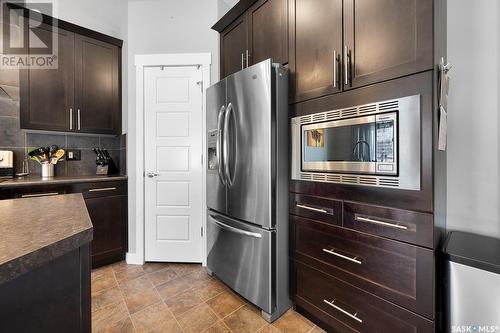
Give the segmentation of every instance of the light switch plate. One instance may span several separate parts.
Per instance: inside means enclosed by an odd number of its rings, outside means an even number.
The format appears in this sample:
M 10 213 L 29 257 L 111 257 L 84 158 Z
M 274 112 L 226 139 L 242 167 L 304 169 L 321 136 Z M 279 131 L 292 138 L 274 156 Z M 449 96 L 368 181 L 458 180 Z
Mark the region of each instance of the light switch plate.
M 77 161 L 81 160 L 81 151 L 79 150 L 66 150 L 66 154 L 65 159 L 68 161 Z

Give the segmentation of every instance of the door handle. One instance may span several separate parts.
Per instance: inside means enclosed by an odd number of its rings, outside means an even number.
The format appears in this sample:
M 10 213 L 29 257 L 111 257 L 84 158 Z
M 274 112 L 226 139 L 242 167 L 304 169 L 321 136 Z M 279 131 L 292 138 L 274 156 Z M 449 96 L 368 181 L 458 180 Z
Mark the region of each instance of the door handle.
M 249 58 L 250 56 L 248 48 L 246 51 L 246 67 L 249 67 Z
M 41 197 L 52 196 L 59 195 L 59 193 L 57 192 L 53 192 L 49 193 L 45 193 L 33 194 L 29 194 L 21 195 L 21 198 L 30 198 Z
M 325 213 L 326 214 L 333 215 L 334 212 L 333 209 L 329 208 L 318 208 L 310 206 L 304 204 L 296 203 L 296 207 L 305 209 L 317 212 Z
M 244 69 L 244 53 L 241 53 L 241 69 Z
M 323 249 L 324 253 L 325 252 L 341 258 L 355 263 L 361 265 L 362 263 L 359 259 L 358 261 L 358 257 L 356 257 L 352 258 L 341 254 L 334 251 L 334 249 L 329 250 L 324 248 Z
M 71 107 L 69 110 L 69 129 L 72 130 L 73 130 L 73 110 Z
M 344 72 L 345 70 L 344 77 L 344 85 L 347 86 L 349 85 L 350 79 L 349 71 L 350 67 L 350 53 L 349 49 L 347 45 L 345 45 L 344 48 Z
M 110 187 L 108 188 L 101 188 L 93 189 L 89 189 L 89 192 L 96 192 L 113 191 L 118 189 L 115 187 Z
M 390 223 L 377 220 L 370 218 L 363 217 L 359 216 L 356 216 L 355 219 L 357 221 L 363 222 L 380 225 L 392 228 L 394 228 L 406 230 L 408 229 L 408 227 L 403 225 Z
M 352 314 L 338 306 L 334 304 L 335 300 L 331 301 L 331 302 L 325 299 L 324 298 L 324 302 L 337 310 L 341 312 L 360 323 L 364 322 L 358 317 L 357 316 L 358 313 Z
M 219 111 L 217 125 L 217 133 L 216 150 L 218 166 L 218 172 L 219 178 L 221 182 L 224 186 L 226 186 L 226 182 L 224 176 L 223 166 L 222 145 L 223 137 L 222 139 L 223 132 L 223 128 L 222 130 L 223 125 L 225 109 L 225 108 L 224 104 L 220 109 Z
M 219 221 L 212 215 L 210 216 L 212 217 L 215 224 L 216 224 L 221 228 L 234 233 L 251 237 L 256 238 L 262 238 L 261 234 L 243 230 L 237 228 L 226 224 Z
M 80 109 L 77 109 L 77 129 L 80 130 L 81 130 L 81 124 Z
M 337 52 L 335 49 L 333 52 L 333 87 L 336 88 L 337 88 Z
M 153 178 L 159 176 L 159 175 L 158 173 L 150 172 L 146 175 L 150 178 Z
M 229 167 L 230 160 L 234 157 L 230 155 L 229 150 L 229 121 L 230 117 L 234 112 L 233 107 L 231 103 L 229 103 L 226 109 L 224 121 L 224 127 L 223 131 L 224 139 L 224 149 L 223 153 L 224 165 L 224 170 L 226 177 L 226 183 L 228 187 L 232 187 L 234 179 L 231 177 L 231 173 Z

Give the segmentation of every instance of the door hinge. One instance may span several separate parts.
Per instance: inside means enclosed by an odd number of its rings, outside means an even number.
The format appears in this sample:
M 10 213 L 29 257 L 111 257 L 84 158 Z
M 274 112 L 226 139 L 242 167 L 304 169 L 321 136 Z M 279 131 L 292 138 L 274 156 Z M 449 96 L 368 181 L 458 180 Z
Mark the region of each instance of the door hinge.
M 201 237 L 203 237 L 203 227 L 201 227 Z
M 199 85 L 202 92 L 203 92 L 203 81 L 201 80 L 196 82 L 197 84 L 198 85 Z

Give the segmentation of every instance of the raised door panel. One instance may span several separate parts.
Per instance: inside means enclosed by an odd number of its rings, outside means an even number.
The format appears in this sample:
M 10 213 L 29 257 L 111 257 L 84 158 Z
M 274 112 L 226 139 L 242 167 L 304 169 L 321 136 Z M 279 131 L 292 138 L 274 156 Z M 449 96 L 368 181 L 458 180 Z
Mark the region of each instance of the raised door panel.
M 292 101 L 298 102 L 317 97 L 336 93 L 341 91 L 341 68 L 340 64 L 342 51 L 342 0 L 295 0 L 294 28 L 292 34 L 294 41 L 294 47 L 295 57 L 290 66 L 293 89 Z
M 403 243 L 364 234 L 298 217 L 292 215 L 291 220 L 294 224 L 293 240 L 294 256 L 300 260 L 378 296 L 429 318 L 434 319 L 433 289 L 434 281 L 434 255 L 432 251 Z
M 62 29 L 56 29 L 47 25 L 42 25 L 32 29 L 34 35 L 43 42 L 53 38 L 57 40 L 57 57 L 54 63 L 54 68 L 39 68 L 20 70 L 21 96 L 21 128 L 41 130 L 66 131 L 70 131 L 74 130 L 74 123 L 71 114 L 73 106 L 74 78 L 74 34 Z
M 432 0 L 346 0 L 344 10 L 345 45 L 348 51 L 349 79 L 345 89 L 354 88 L 430 69 L 433 67 L 433 4 Z
M 248 15 L 250 58 L 249 63 L 254 64 L 270 58 L 276 63 L 286 64 L 288 60 L 288 0 L 260 0 L 254 6 L 249 9 Z
M 221 79 L 246 67 L 247 60 L 246 53 L 248 49 L 247 46 L 247 24 L 246 15 L 244 14 L 223 31 L 220 36 L 221 70 Z
M 119 134 L 121 126 L 120 93 L 119 72 L 120 54 L 121 50 L 116 46 L 87 37 L 76 35 L 75 40 L 75 84 L 76 130 L 80 132 L 106 134 Z
M 331 276 L 299 262 L 293 262 L 292 275 L 296 282 L 293 295 L 298 311 L 307 315 L 315 317 L 327 331 L 347 333 L 355 332 L 364 333 L 380 332 L 403 333 L 434 333 L 434 322 L 411 312 L 355 287 L 351 284 Z
M 93 226 L 92 257 L 92 267 L 96 267 L 111 262 L 123 259 L 127 248 L 127 222 L 127 196 L 112 196 L 108 197 L 103 197 L 89 198 L 85 200 L 87 207 Z

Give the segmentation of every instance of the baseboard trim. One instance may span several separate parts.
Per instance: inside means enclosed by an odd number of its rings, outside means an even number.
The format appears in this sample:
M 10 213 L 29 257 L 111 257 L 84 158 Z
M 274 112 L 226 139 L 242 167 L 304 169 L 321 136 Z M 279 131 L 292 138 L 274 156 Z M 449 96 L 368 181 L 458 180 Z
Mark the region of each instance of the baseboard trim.
M 144 263 L 144 262 L 143 258 L 136 253 L 132 253 L 128 252 L 130 253 L 126 253 L 126 260 L 127 264 L 136 265 L 143 265 Z

